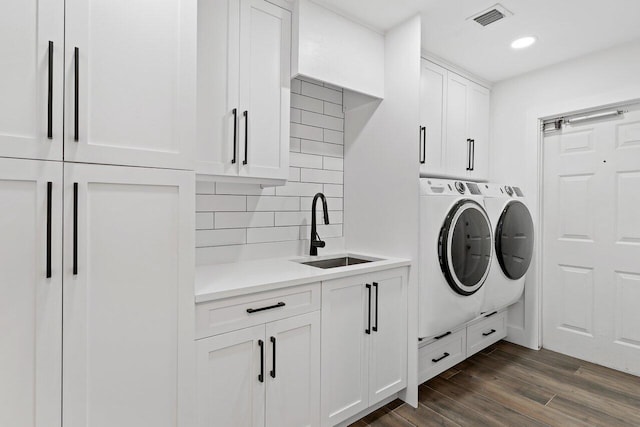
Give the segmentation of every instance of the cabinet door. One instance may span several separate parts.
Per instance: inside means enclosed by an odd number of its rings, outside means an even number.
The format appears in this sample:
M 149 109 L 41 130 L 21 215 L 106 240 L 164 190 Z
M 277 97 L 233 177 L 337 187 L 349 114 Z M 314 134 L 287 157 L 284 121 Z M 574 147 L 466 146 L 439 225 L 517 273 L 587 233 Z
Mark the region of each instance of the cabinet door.
M 198 0 L 198 55 L 197 100 L 198 128 L 196 158 L 196 169 L 198 173 L 218 175 L 238 175 L 238 146 L 240 137 L 238 128 L 239 110 L 238 92 L 239 88 L 239 74 L 240 0 Z
M 307 314 L 293 317 L 266 324 L 267 355 L 266 372 L 267 389 L 266 398 L 266 427 L 320 427 L 320 311 Z
M 490 95 L 489 90 L 475 83 L 469 82 L 469 102 L 468 106 L 469 130 L 469 138 L 473 139 L 472 146 L 472 170 L 468 172 L 470 178 L 476 180 L 488 179 L 489 155 L 489 131 L 490 109 Z
M 442 173 L 444 169 L 445 145 L 445 116 L 447 85 L 447 70 L 426 60 L 421 59 L 420 105 L 420 111 L 421 119 L 420 123 L 423 128 L 420 135 L 420 173 L 425 175 Z
M 0 69 L 0 92 L 2 99 L 0 106 L 0 157 L 11 157 L 56 160 L 62 160 L 62 102 L 63 72 L 64 0 L 4 0 L 0 6 L 0 55 L 3 59 Z
M 371 295 L 361 276 L 323 282 L 322 299 L 321 342 L 321 383 L 322 425 L 334 425 L 354 415 L 368 407 L 369 341 L 365 332 L 370 327 L 368 307 Z
M 287 179 L 289 159 L 290 97 L 291 13 L 263 0 L 243 0 L 241 4 L 240 23 L 240 99 L 242 114 L 239 121 L 241 130 L 240 153 L 241 166 L 240 171 L 241 176 L 276 179 Z
M 64 237 L 63 354 L 63 423 L 65 427 L 140 426 L 190 426 L 194 424 L 192 398 L 188 395 L 195 379 L 193 296 L 194 264 L 194 177 L 192 172 L 80 164 L 65 164 L 64 215 Z
M 197 6 L 196 0 L 158 0 L 151 3 L 146 0 L 65 0 L 65 31 L 65 161 L 174 168 L 179 169 L 193 169 L 193 146 L 195 139 L 196 116 L 195 105 L 196 70 Z
M 396 276 L 383 278 L 373 284 L 373 313 L 370 353 L 370 365 L 369 372 L 370 384 L 369 407 L 406 387 L 407 381 L 407 286 L 401 274 Z
M 268 377 L 264 358 L 267 347 L 265 341 L 265 325 L 260 325 L 197 341 L 197 363 L 198 427 L 215 427 L 222 426 L 245 427 L 264 427 L 265 401 L 265 382 Z
M 448 85 L 446 117 L 446 148 L 447 170 L 448 174 L 460 177 L 467 176 L 467 168 L 469 167 L 470 155 L 470 146 L 469 137 L 467 132 L 468 90 L 469 81 L 466 79 L 453 73 L 448 73 Z
M 3 339 L 0 351 L 0 426 L 20 426 L 51 427 L 60 426 L 62 291 L 61 253 L 62 235 L 62 163 L 25 160 L 0 159 L 0 199 L 4 208 L 0 220 L 0 321 L 0 333 Z M 48 259 L 51 266 L 51 275 L 47 274 Z M 50 246 L 47 237 L 49 229 L 51 233 Z M 51 192 L 47 189 L 50 181 Z

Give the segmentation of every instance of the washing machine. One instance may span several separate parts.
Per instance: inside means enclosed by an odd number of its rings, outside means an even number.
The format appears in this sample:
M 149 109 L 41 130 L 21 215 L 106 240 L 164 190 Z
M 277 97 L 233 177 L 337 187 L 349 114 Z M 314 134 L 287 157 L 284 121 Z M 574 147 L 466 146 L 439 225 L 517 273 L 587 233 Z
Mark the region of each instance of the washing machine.
M 482 192 L 478 184 L 460 181 L 429 178 L 421 178 L 420 183 L 420 249 L 419 276 L 420 286 L 419 335 L 422 340 L 447 332 L 479 316 L 484 299 L 484 284 L 489 274 L 492 258 L 492 230 L 489 219 L 484 207 Z
M 507 185 L 491 184 L 481 184 L 481 189 L 484 195 L 485 207 L 492 226 L 494 238 L 493 246 L 494 254 L 489 276 L 485 285 L 484 302 L 482 308 L 482 312 L 494 311 L 512 304 L 519 300 L 523 293 L 525 284 L 525 276 L 532 260 L 534 241 L 534 227 L 531 215 L 526 203 L 525 196 L 520 188 Z

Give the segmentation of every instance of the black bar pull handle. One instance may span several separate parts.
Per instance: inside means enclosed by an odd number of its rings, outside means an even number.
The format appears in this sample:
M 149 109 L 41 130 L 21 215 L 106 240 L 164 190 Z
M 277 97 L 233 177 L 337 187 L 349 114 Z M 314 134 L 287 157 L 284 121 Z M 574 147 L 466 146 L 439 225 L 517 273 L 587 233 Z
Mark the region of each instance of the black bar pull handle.
M 233 121 L 233 157 L 231 161 L 232 165 L 236 163 L 237 141 L 237 108 L 232 109 Z
M 74 183 L 73 209 L 73 275 L 78 275 L 78 183 Z
M 471 158 L 471 166 L 470 170 L 473 171 L 475 168 L 475 139 L 471 139 L 471 151 L 472 149 Z
M 74 65 L 75 69 L 74 92 L 74 141 L 79 141 L 79 48 L 75 46 L 74 51 Z
M 47 212 L 46 235 L 46 278 L 52 278 L 52 182 L 47 182 Z
M 487 336 L 491 335 L 497 331 L 495 329 L 491 329 L 489 332 L 485 332 L 481 334 L 486 337 Z
M 494 311 L 488 314 L 484 315 L 485 318 L 491 317 L 499 312 L 495 311 Z
M 258 340 L 258 344 L 260 348 L 260 373 L 258 376 L 258 381 L 262 383 L 264 382 L 264 343 L 262 340 Z
M 366 335 L 371 333 L 371 300 L 372 296 L 371 285 L 367 284 L 365 285 L 368 291 L 368 318 L 367 316 L 368 321 L 368 325 L 365 331 Z
M 373 331 L 376 332 L 378 331 L 378 311 L 379 291 L 378 284 L 377 282 L 373 282 L 373 287 L 375 290 L 375 315 L 374 320 L 375 318 L 375 324 L 372 328 Z
M 283 307 L 286 305 L 284 302 L 278 302 L 277 304 L 269 306 L 258 308 L 257 309 L 249 308 L 245 311 L 250 314 L 257 312 Z
M 48 41 L 48 90 L 47 113 L 47 138 L 52 140 L 53 136 L 53 65 L 54 45 L 54 41 Z
M 421 164 L 425 164 L 426 160 L 426 127 L 424 126 L 420 126 L 420 140 L 421 144 L 420 155 L 420 162 Z
M 276 378 L 276 338 L 272 336 L 271 338 L 270 336 L 270 340 L 272 344 L 272 370 L 270 371 L 270 375 L 272 378 Z
M 449 331 L 445 333 L 435 337 L 434 339 L 437 340 L 441 339 L 449 335 L 453 332 Z
M 244 147 L 244 156 L 243 165 L 246 165 L 248 162 L 248 112 L 246 109 L 243 114 L 243 115 L 245 119 L 245 133 L 244 138 L 245 136 Z
M 467 139 L 467 165 L 466 169 L 467 171 L 471 170 L 471 139 Z
M 445 352 L 441 357 L 432 359 L 432 362 L 435 363 L 436 363 L 450 356 L 451 355 L 447 352 Z

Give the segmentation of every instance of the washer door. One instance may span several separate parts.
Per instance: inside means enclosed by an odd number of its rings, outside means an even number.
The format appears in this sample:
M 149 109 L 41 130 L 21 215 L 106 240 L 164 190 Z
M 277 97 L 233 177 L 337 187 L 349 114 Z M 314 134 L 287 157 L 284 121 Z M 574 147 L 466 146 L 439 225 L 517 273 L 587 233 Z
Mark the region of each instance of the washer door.
M 523 203 L 518 201 L 511 201 L 506 205 L 501 214 L 496 227 L 495 236 L 495 248 L 497 259 L 505 275 L 509 278 L 515 280 L 520 279 L 527 271 L 531 262 L 533 251 L 534 237 L 533 222 L 529 211 Z
M 438 244 L 438 252 L 441 269 L 450 287 L 458 294 L 467 296 L 475 293 L 482 287 L 488 275 L 491 262 L 492 243 L 491 229 L 488 217 L 483 207 L 473 200 L 463 199 L 456 203 L 450 211 L 446 218 L 440 233 Z

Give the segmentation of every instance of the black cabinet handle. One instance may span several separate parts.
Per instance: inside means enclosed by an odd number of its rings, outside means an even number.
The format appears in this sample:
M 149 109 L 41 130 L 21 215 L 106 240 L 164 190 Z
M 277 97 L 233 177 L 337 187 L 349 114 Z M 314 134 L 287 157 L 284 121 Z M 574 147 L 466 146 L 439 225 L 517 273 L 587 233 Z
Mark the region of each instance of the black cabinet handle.
M 471 170 L 471 139 L 467 139 L 467 165 L 466 169 L 467 171 Z
M 475 139 L 471 139 L 471 165 L 470 169 L 472 172 L 475 168 Z
M 79 48 L 75 46 L 74 51 L 75 80 L 74 83 L 74 141 L 79 141 Z
M 265 307 L 257 308 L 258 309 L 249 308 L 246 310 L 249 314 L 262 311 L 268 310 L 276 308 L 283 307 L 286 305 L 284 302 L 278 302 L 277 304 Z
M 377 282 L 373 282 L 373 287 L 375 290 L 375 324 L 372 328 L 373 331 L 376 332 L 378 331 L 378 309 L 379 291 L 378 284 Z
M 237 139 L 237 108 L 232 109 L 233 119 L 233 157 L 231 161 L 232 164 L 236 164 Z
M 244 156 L 243 165 L 246 165 L 248 162 L 248 112 L 246 109 L 243 114 L 243 115 L 245 119 L 245 133 Z
M 52 182 L 47 182 L 47 212 L 46 235 L 46 278 L 52 278 L 52 272 L 51 268 L 52 258 L 51 260 L 52 254 L 51 250 L 52 248 Z
M 263 381 L 264 383 L 264 343 L 262 340 L 258 340 L 258 344 L 260 348 L 260 373 L 258 376 L 258 381 L 262 383 Z
M 435 337 L 434 339 L 437 340 L 441 339 L 451 334 L 451 332 L 449 331 L 441 335 Z
M 371 333 L 371 300 L 372 296 L 371 285 L 367 284 L 365 285 L 368 291 L 368 318 L 367 316 L 368 322 L 368 326 L 365 330 L 366 335 Z
M 450 356 L 451 355 L 447 352 L 445 352 L 441 357 L 432 359 L 432 362 L 435 363 L 436 363 Z
M 53 136 L 53 71 L 53 65 L 54 43 L 53 41 L 48 41 L 48 90 L 47 113 L 47 138 L 52 140 Z
M 484 315 L 485 318 L 491 317 L 499 312 L 495 311 L 494 311 L 488 314 Z
M 426 161 L 426 127 L 424 126 L 420 126 L 421 146 L 420 159 L 420 163 L 425 165 Z
M 270 340 L 272 344 L 272 352 L 273 350 L 272 357 L 272 370 L 270 371 L 270 375 L 272 378 L 276 378 L 276 338 L 272 336 L 271 338 L 270 336 Z
M 74 183 L 73 216 L 73 275 L 78 275 L 78 183 Z
M 487 336 L 491 335 L 497 331 L 495 329 L 491 329 L 489 332 L 485 332 L 481 334 L 486 337 Z

